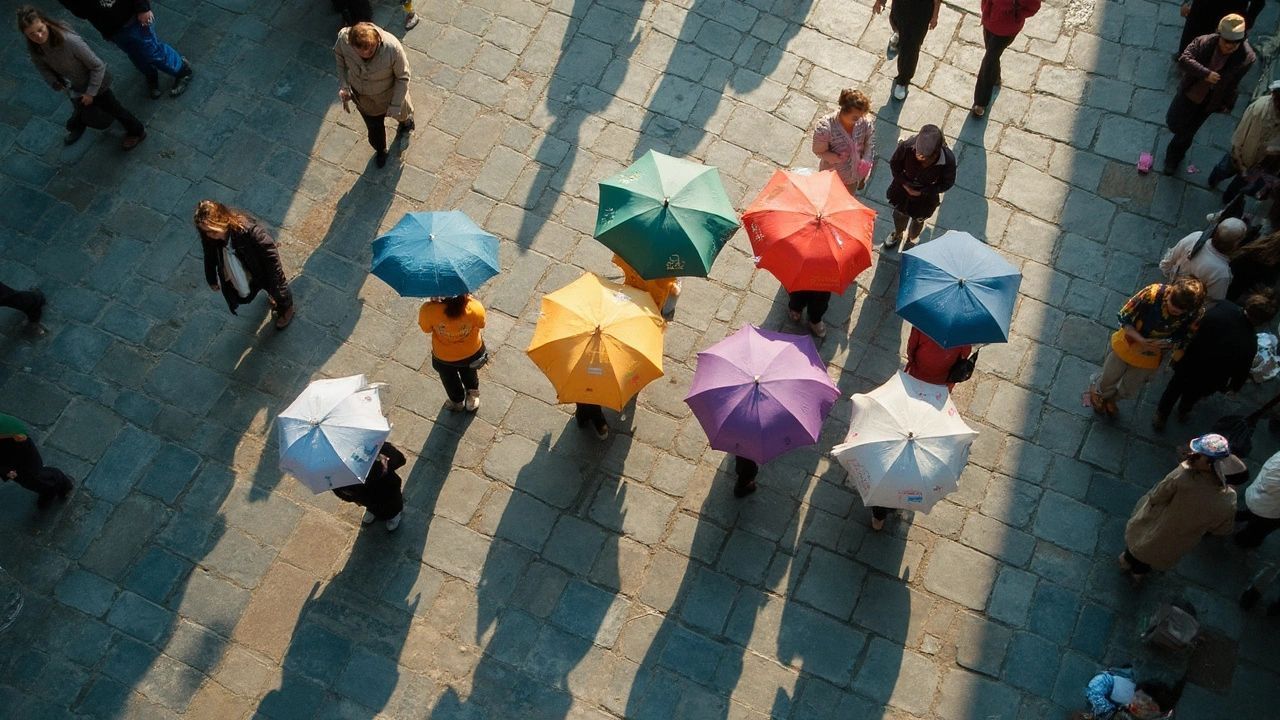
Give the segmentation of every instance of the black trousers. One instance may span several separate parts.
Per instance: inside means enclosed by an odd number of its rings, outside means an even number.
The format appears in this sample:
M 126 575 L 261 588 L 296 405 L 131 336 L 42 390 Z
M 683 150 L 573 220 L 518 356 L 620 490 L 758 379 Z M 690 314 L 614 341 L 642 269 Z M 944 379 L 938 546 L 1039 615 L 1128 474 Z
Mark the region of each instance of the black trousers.
M 831 292 L 823 291 L 795 291 L 789 293 L 788 308 L 793 312 L 806 311 L 809 322 L 815 324 L 820 321 L 828 308 L 831 296 Z
M 1258 548 L 1268 535 L 1280 527 L 1280 518 L 1265 518 L 1258 516 L 1246 508 L 1236 512 L 1236 522 L 1245 522 L 1245 527 L 1235 534 L 1234 541 L 1241 548 Z
M 889 508 L 878 506 L 871 506 L 870 508 L 873 518 L 879 520 L 883 520 L 887 518 L 891 512 Z
M 931 2 L 922 3 L 917 0 L 894 0 L 891 8 L 890 19 L 899 34 L 899 42 L 897 63 L 898 73 L 894 83 L 904 86 L 909 85 L 917 69 L 921 48 L 928 31 L 933 7 Z
M 737 483 L 743 485 L 752 482 L 758 474 L 759 468 L 758 463 L 750 459 L 739 456 L 734 456 L 735 464 L 735 473 L 737 477 Z
M 579 428 L 585 427 L 589 422 L 598 433 L 608 426 L 601 405 L 582 403 L 575 404 L 575 418 Z
M 70 490 L 72 484 L 70 479 L 62 470 L 44 465 L 39 472 L 33 475 L 29 474 L 20 474 L 13 481 L 22 487 L 35 493 L 42 498 L 57 496 Z
M 1123 555 L 1130 568 L 1130 572 L 1136 575 L 1144 575 L 1150 572 L 1152 569 L 1151 565 L 1144 562 L 1138 559 L 1126 548 Z
M 1190 413 L 1196 404 L 1203 396 L 1197 393 L 1191 388 L 1186 375 L 1175 371 L 1159 399 L 1157 408 L 1159 413 L 1166 416 L 1170 414 L 1177 402 L 1180 415 Z
M 360 114 L 366 125 L 368 132 L 368 139 L 369 143 L 376 152 L 383 153 L 387 152 L 387 144 L 385 122 L 386 114 L 375 116 L 367 115 L 361 111 Z
M 41 300 L 39 295 L 32 291 L 19 291 L 0 282 L 0 307 L 8 307 L 22 312 L 27 315 L 28 319 L 32 319 L 41 306 Z
M 145 131 L 142 122 L 120 103 L 114 94 L 108 87 L 100 90 L 99 94 L 94 97 L 93 105 L 106 112 L 120 122 L 129 136 L 136 136 L 141 134 Z M 64 126 L 70 131 L 82 130 L 87 127 L 81 115 L 85 106 L 76 99 L 72 99 L 73 113 Z
M 1173 135 L 1166 149 L 1165 166 L 1180 164 L 1191 146 L 1197 132 L 1211 114 L 1208 110 L 1208 102 L 1194 103 L 1182 93 L 1178 91 L 1172 101 L 1166 115 L 1166 123 Z
M 465 398 L 467 390 L 477 390 L 479 382 L 477 370 L 468 366 L 486 353 L 486 349 L 482 346 L 476 354 L 462 361 L 452 362 L 442 361 L 432 355 L 432 366 L 439 374 L 449 400 L 456 403 L 462 402 Z
M 990 103 L 995 85 L 1000 78 L 1001 70 L 1000 59 L 1003 53 L 1017 36 L 1008 37 L 997 35 L 983 28 L 984 37 L 985 53 L 978 73 L 974 96 L 974 104 L 986 108 Z

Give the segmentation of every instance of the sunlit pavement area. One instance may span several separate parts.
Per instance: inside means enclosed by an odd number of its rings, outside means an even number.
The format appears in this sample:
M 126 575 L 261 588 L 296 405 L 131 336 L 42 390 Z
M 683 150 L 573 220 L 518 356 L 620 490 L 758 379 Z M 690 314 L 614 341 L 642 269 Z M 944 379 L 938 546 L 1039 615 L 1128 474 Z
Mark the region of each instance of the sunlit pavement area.
M 1164 154 L 1163 117 L 1176 81 L 1170 57 L 1182 27 L 1176 2 L 1049 2 L 1003 57 L 1003 85 L 983 121 L 968 116 L 982 39 L 977 0 L 945 1 L 908 99 L 892 102 L 887 18 L 849 0 L 633 0 L 418 2 L 422 23 L 406 33 L 398 3 L 376 2 L 376 17 L 410 48 L 417 132 L 394 143 L 388 167 L 376 169 L 360 118 L 337 103 L 332 44 L 340 22 L 324 0 L 155 2 L 157 33 L 189 58 L 197 74 L 185 96 L 152 101 L 123 54 L 74 21 L 114 72 L 117 95 L 147 123 L 148 139 L 125 155 L 118 126 L 63 147 L 67 100 L 41 82 L 12 29 L 0 69 L 0 280 L 19 288 L 38 283 L 50 299 L 40 335 L 14 311 L 1 316 L 0 410 L 27 420 L 50 462 L 77 479 L 72 498 L 43 512 L 21 487 L 0 486 L 0 563 L 21 586 L 26 608 L 0 639 L 0 713 L 6 717 L 537 718 L 1061 718 L 1084 706 L 1083 685 L 1098 669 L 1134 661 L 1141 676 L 1190 677 L 1179 718 L 1274 718 L 1280 705 L 1280 619 L 1239 611 L 1235 599 L 1276 540 L 1251 556 L 1214 537 L 1139 593 L 1116 569 L 1125 520 L 1141 495 L 1176 464 L 1174 449 L 1227 412 L 1250 411 L 1279 388 L 1262 386 L 1200 404 L 1192 421 L 1155 434 L 1148 423 L 1167 371 L 1114 421 L 1099 420 L 1080 400 L 1126 297 L 1153 279 L 1161 250 L 1202 224 L 1217 201 L 1204 184 L 1246 102 L 1205 124 L 1188 159 L 1201 174 L 1137 175 L 1138 153 Z M 705 279 L 687 279 L 665 338 L 665 376 L 648 387 L 604 443 L 580 429 L 526 354 L 543 295 L 590 271 L 620 277 L 595 239 L 596 184 L 651 148 L 717 166 L 736 208 L 745 208 L 777 167 L 814 167 L 809 131 L 847 85 L 872 96 L 880 157 L 865 199 L 881 213 L 878 241 L 888 233 L 886 160 L 897 138 L 938 123 L 958 154 L 959 178 L 924 237 L 962 228 L 995 245 L 1024 275 L 1010 343 L 983 349 L 974 379 L 956 388 L 956 401 L 979 436 L 959 491 L 927 515 L 896 514 L 879 534 L 829 451 L 846 433 L 850 403 L 839 402 L 818 444 L 765 465 L 755 496 L 734 499 L 731 460 L 714 450 L 684 403 L 698 352 L 747 323 L 794 333 L 777 280 L 756 268 L 740 231 Z M 416 307 L 368 274 L 371 240 L 410 210 L 457 208 L 502 238 L 502 273 L 482 289 L 492 361 L 481 373 L 482 405 L 475 417 L 446 411 Z M 393 441 L 410 455 L 403 526 L 360 528 L 360 508 L 311 492 L 280 472 L 273 418 L 313 378 L 360 374 L 387 383 Z M 246 208 L 276 231 L 299 307 L 292 327 L 277 333 L 261 300 L 234 316 L 206 286 L 191 211 L 205 197 Z M 898 254 L 877 252 L 877 264 L 832 305 L 820 351 L 844 396 L 880 385 L 901 364 L 908 327 L 893 313 Z M 1143 617 L 1169 595 L 1183 595 L 1199 610 L 1209 640 L 1191 657 L 1150 652 L 1136 638 Z M 1254 468 L 1280 447 L 1264 423 L 1255 437 Z M 1274 3 L 1260 18 L 1255 37 L 1280 24 Z

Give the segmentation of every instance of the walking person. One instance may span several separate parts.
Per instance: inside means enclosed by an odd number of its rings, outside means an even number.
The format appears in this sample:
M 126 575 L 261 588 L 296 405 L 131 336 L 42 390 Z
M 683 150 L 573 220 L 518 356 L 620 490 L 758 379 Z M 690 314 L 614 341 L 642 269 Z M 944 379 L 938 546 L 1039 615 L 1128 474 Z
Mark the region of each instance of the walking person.
M 990 104 L 994 88 L 1001 83 L 1001 55 L 1021 31 L 1027 19 L 1035 15 L 1041 7 L 1041 0 L 981 0 L 981 17 L 985 50 L 978 74 L 971 111 L 975 116 L 982 117 Z
M 609 428 L 601 406 L 596 404 L 582 403 L 575 403 L 575 419 L 578 427 L 583 428 L 590 424 L 598 438 L 603 441 L 609 437 Z
M 742 498 L 754 493 L 757 489 L 757 485 L 755 481 L 759 471 L 759 464 L 752 459 L 734 455 L 735 481 L 734 493 L 735 497 Z
M 407 55 L 402 45 L 394 36 L 370 22 L 360 22 L 352 27 L 341 29 L 334 47 L 340 88 L 338 93 L 345 111 L 350 112 L 350 102 L 354 101 L 368 131 L 368 141 L 376 153 L 375 160 L 377 167 L 384 167 L 388 159 L 385 120 L 389 115 L 398 121 L 398 132 L 410 133 L 415 129 L 412 102 L 409 92 L 410 71 Z
M 344 27 L 350 27 L 360 22 L 373 22 L 373 13 L 370 0 L 333 0 L 334 11 L 342 15 Z M 414 10 L 412 0 L 406 0 L 400 4 L 406 14 L 404 25 L 405 30 L 413 29 L 421 20 Z
M 1160 269 L 1169 283 L 1183 277 L 1194 277 L 1202 282 L 1206 294 L 1206 307 L 1227 297 L 1232 278 L 1230 255 L 1234 254 L 1249 230 L 1244 220 L 1236 218 L 1226 218 L 1217 223 L 1209 230 L 1190 233 L 1168 250 L 1159 264 Z
M 255 218 L 213 200 L 202 200 L 197 206 L 193 219 L 201 240 L 205 273 L 210 289 L 223 295 L 230 311 L 235 315 L 238 306 L 252 302 L 260 291 L 266 290 L 275 318 L 275 327 L 281 331 L 291 323 L 295 310 L 294 302 L 275 241 Z
M 950 392 L 955 383 L 949 381 L 949 376 L 956 363 L 969 358 L 972 351 L 972 345 L 964 345 L 953 348 L 945 349 L 917 328 L 913 326 L 908 339 L 907 360 L 904 372 L 922 382 L 946 386 Z
M 1113 417 L 1118 413 L 1116 401 L 1132 398 L 1154 375 L 1168 351 L 1178 354 L 1194 335 L 1198 327 L 1205 295 L 1202 283 L 1194 278 L 1183 278 L 1170 285 L 1158 284 L 1149 285 L 1129 299 L 1118 313 L 1119 328 L 1111 337 L 1101 372 L 1089 387 L 1090 402 L 1095 412 Z
M 1157 430 L 1163 430 L 1177 402 L 1179 422 L 1187 422 L 1197 401 L 1219 392 L 1235 395 L 1248 380 L 1257 351 L 1257 332 L 1260 327 L 1270 322 L 1277 314 L 1276 292 L 1268 288 L 1245 297 L 1242 306 L 1225 299 L 1205 311 L 1195 334 L 1180 357 L 1172 363 L 1173 374 L 1159 400 L 1151 425 Z
M 148 0 L 58 0 L 66 9 L 76 16 L 86 20 L 108 40 L 121 49 L 146 79 L 151 99 L 157 99 L 163 94 L 159 80 L 160 72 L 175 78 L 170 91 L 171 97 L 178 97 L 186 91 L 193 76 L 191 65 L 175 49 L 159 40 L 154 29 L 154 15 Z
M 820 120 L 814 128 L 811 150 L 820 159 L 819 170 L 834 170 L 852 195 L 864 188 L 874 161 L 874 129 L 869 116 L 871 100 L 861 91 L 846 88 L 841 91 L 838 98 L 838 111 Z
M 1227 535 L 1233 528 L 1237 494 L 1225 481 L 1218 463 L 1231 455 L 1227 440 L 1219 434 L 1207 434 L 1191 441 L 1189 455 L 1150 491 L 1141 498 L 1126 526 L 1125 536 L 1126 548 L 1118 560 L 1120 568 L 1128 574 L 1136 586 L 1152 570 L 1168 571 L 1207 534 Z
M 384 522 L 389 533 L 395 531 L 401 523 L 404 504 L 401 479 L 396 471 L 406 464 L 406 456 L 388 441 L 384 441 L 364 482 L 335 488 L 332 493 L 343 500 L 366 508 L 361 524 L 368 525 L 376 521 Z
M 1245 19 L 1246 30 L 1252 29 L 1258 16 L 1265 6 L 1265 0 L 1183 0 L 1180 9 L 1180 15 L 1185 18 L 1184 27 L 1175 56 L 1175 60 L 1195 38 L 1212 33 L 1223 16 L 1230 14 L 1240 15 Z
M 882 247 L 889 250 L 902 241 L 904 231 L 908 231 L 907 242 L 903 249 L 909 249 L 922 232 L 925 222 L 934 214 L 940 203 L 940 196 L 955 184 L 957 167 L 954 154 L 946 144 L 939 126 L 930 124 L 923 126 L 918 134 L 900 141 L 890 160 L 891 179 L 885 195 L 893 209 L 894 231 Z
M 0 307 L 8 307 L 19 311 L 25 314 L 29 324 L 33 325 L 40 322 L 46 302 L 44 294 L 35 286 L 25 291 L 19 291 L 3 283 L 0 283 Z
M 443 298 L 432 298 L 422 305 L 419 312 L 419 327 L 432 336 L 432 366 L 438 373 L 447 395 L 446 408 L 455 411 L 476 412 L 480 405 L 479 379 L 477 370 L 487 362 L 488 356 L 481 331 L 485 324 L 485 310 L 482 304 L 470 295 L 466 294 Z
M 37 508 L 47 509 L 55 499 L 66 499 L 72 488 L 72 480 L 60 469 L 44 465 L 41 455 L 24 424 L 12 416 L 0 414 L 0 481 L 12 481 L 38 495 Z
M 1230 182 L 1223 194 L 1223 204 L 1229 204 L 1244 187 L 1246 183 L 1245 175 L 1267 158 L 1280 141 L 1280 79 L 1270 83 L 1269 93 L 1252 101 L 1245 110 L 1232 136 L 1230 149 L 1210 172 L 1207 181 L 1208 185 L 1214 188 L 1224 180 L 1230 178 Z
M 649 293 L 660 314 L 669 319 L 671 318 L 666 311 L 667 304 L 679 296 L 681 289 L 679 279 L 674 277 L 646 280 L 628 263 L 621 256 L 614 254 L 611 261 L 623 272 L 623 284 L 627 286 Z
M 909 87 L 917 68 L 921 48 L 928 31 L 936 27 L 941 0 L 891 0 L 890 23 L 898 39 L 897 75 L 893 83 L 892 94 L 893 98 L 900 101 L 905 100 Z M 872 9 L 873 14 L 879 14 L 884 6 L 886 0 L 875 0 Z
M 1250 549 L 1259 547 L 1269 534 L 1280 528 L 1280 451 L 1270 457 L 1263 465 L 1254 481 L 1247 486 L 1244 491 L 1245 508 L 1236 511 L 1235 522 L 1245 524 L 1234 536 L 1234 542 L 1241 548 Z
M 121 147 L 128 152 L 147 137 L 143 124 L 121 104 L 110 89 L 111 78 L 104 63 L 88 46 L 83 39 L 64 24 L 51 18 L 32 6 L 22 6 L 17 12 L 18 29 L 24 34 L 29 55 L 41 77 L 57 92 L 68 92 L 72 105 L 72 114 L 64 125 L 68 131 L 63 143 L 70 145 L 80 139 L 87 126 L 85 115 L 93 108 L 119 121 L 126 131 Z
M 1215 112 L 1230 113 L 1235 104 L 1239 84 L 1256 60 L 1256 55 L 1246 39 L 1246 21 L 1241 15 L 1231 14 L 1222 18 L 1215 33 L 1198 36 L 1183 51 L 1178 61 L 1182 77 L 1166 115 L 1166 125 L 1173 134 L 1166 149 L 1163 171 L 1165 175 L 1174 175 L 1183 160 L 1201 126 Z

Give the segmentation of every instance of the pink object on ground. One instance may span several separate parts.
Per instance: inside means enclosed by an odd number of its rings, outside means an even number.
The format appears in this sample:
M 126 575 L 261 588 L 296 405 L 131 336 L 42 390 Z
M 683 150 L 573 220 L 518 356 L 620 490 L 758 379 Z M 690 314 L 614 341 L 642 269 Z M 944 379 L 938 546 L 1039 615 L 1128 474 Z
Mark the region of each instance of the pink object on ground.
M 1149 153 L 1144 152 L 1140 154 L 1137 167 L 1140 173 L 1147 173 L 1152 169 L 1154 161 L 1153 156 Z
M 1194 174 L 1200 171 L 1198 167 L 1194 165 L 1189 164 L 1187 167 L 1187 172 L 1190 174 Z

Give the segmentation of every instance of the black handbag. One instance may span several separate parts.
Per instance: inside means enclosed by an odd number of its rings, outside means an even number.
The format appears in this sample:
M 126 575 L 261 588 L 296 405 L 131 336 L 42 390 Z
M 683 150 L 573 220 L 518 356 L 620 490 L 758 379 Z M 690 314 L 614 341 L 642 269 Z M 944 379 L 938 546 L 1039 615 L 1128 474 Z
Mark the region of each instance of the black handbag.
M 969 380 L 973 375 L 978 357 L 980 351 L 975 351 L 967 358 L 961 358 L 956 361 L 950 369 L 946 379 L 947 383 L 960 383 Z
M 101 131 L 111 126 L 115 118 L 96 104 L 85 105 L 81 103 L 79 98 L 71 95 L 68 89 L 68 94 L 73 105 L 73 115 L 77 117 L 87 126 Z

